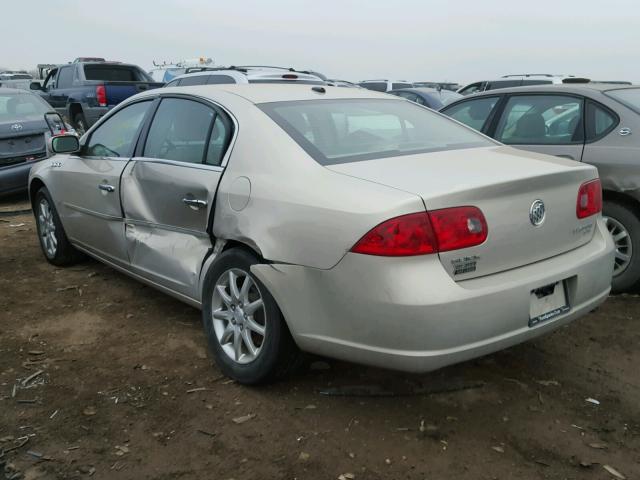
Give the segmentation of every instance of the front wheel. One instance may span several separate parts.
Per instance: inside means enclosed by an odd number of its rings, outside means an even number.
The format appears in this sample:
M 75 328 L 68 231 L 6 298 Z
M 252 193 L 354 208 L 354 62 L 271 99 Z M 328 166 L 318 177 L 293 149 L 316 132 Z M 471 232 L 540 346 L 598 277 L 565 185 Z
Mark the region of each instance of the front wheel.
M 36 226 L 41 248 L 46 259 L 52 264 L 58 266 L 63 266 L 72 265 L 83 259 L 82 254 L 75 249 L 70 243 L 67 238 L 53 201 L 46 187 L 42 187 L 36 194 L 33 205 L 34 213 L 36 220 Z
M 220 370 L 226 375 L 243 384 L 259 384 L 268 382 L 284 376 L 292 367 L 298 363 L 299 353 L 276 302 L 266 287 L 250 272 L 251 266 L 259 263 L 255 256 L 243 249 L 234 248 L 222 253 L 206 274 L 203 292 L 203 322 L 210 350 Z
M 612 293 L 622 293 L 634 290 L 640 283 L 640 221 L 634 211 L 625 204 L 613 202 L 605 202 L 603 208 L 603 216 L 607 227 L 613 239 L 615 247 L 615 259 L 612 284 Z

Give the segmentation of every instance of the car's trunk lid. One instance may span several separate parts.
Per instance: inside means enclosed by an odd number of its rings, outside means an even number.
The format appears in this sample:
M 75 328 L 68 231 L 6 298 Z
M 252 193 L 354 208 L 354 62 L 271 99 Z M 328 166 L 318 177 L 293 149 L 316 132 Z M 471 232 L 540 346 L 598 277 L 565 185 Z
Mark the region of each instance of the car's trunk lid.
M 563 159 L 515 150 L 507 147 L 492 147 L 397 157 L 327 166 L 333 171 L 371 181 L 420 195 L 423 199 L 428 210 L 460 206 L 476 206 L 482 210 L 488 224 L 488 239 L 482 244 L 471 248 L 439 253 L 444 269 L 457 281 L 499 272 L 536 262 L 576 248 L 590 240 L 594 232 L 595 217 L 579 220 L 576 215 L 577 192 L 582 183 L 597 177 L 597 172 L 594 167 Z M 530 219 L 530 209 L 537 199 L 545 204 L 545 219 L 541 225 L 535 226 Z

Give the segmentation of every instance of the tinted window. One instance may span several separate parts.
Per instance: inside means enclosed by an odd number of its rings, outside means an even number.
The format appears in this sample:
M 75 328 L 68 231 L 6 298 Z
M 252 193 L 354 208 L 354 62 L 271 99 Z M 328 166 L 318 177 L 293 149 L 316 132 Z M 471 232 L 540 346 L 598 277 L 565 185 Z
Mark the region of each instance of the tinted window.
M 375 91 L 382 92 L 386 92 L 387 90 L 387 83 L 385 82 L 362 82 L 358 84 L 358 85 L 364 88 Z
M 58 88 L 70 88 L 73 82 L 74 68 L 72 67 L 62 67 L 60 71 L 58 78 Z
M 514 87 L 522 85 L 522 80 L 518 79 L 519 80 L 500 80 L 496 81 L 488 82 L 485 90 L 491 90 L 503 88 Z
M 132 154 L 136 139 L 141 126 L 150 105 L 152 101 L 144 101 L 126 107 L 111 116 L 92 133 L 87 145 L 85 154 L 89 156 L 128 157 Z
M 226 118 L 218 114 L 215 119 L 213 128 L 211 132 L 211 136 L 208 147 L 205 163 L 217 166 L 221 165 L 225 153 L 231 136 L 231 124 Z
M 207 79 L 208 79 L 206 75 L 191 75 L 193 76 L 188 76 L 181 79 L 180 82 L 180 86 L 186 86 L 203 85 L 207 83 Z
M 208 84 L 233 84 L 237 83 L 235 79 L 232 77 L 228 75 L 212 75 L 208 77 Z
M 512 96 L 508 101 L 497 127 L 495 138 L 500 141 L 507 144 L 553 144 L 557 145 L 577 143 L 582 141 L 582 136 L 580 130 L 582 126 L 582 100 L 574 97 L 555 95 L 533 95 L 531 96 Z
M 393 83 L 392 85 L 392 89 L 410 88 L 413 87 L 413 84 L 409 83 Z
M 189 100 L 168 98 L 163 99 L 155 115 L 149 131 L 143 153 L 144 157 L 164 159 L 190 163 L 203 163 L 205 147 L 210 127 L 215 115 L 214 111 L 201 103 Z
M 86 80 L 115 81 L 153 81 L 146 73 L 136 67 L 130 66 L 122 66 L 105 64 L 105 65 L 96 64 L 94 65 L 84 65 L 84 71 Z
M 493 144 L 479 135 L 411 102 L 396 100 L 349 99 L 345 100 L 322 100 L 266 103 L 259 106 L 320 164 L 333 164 L 437 151 L 486 146 Z
M 587 107 L 587 136 L 590 141 L 606 134 L 614 128 L 618 121 L 618 118 L 612 113 L 600 106 L 592 102 L 588 102 Z
M 640 113 L 640 88 L 630 88 L 626 89 L 612 90 L 605 92 L 606 95 L 611 97 L 623 104 L 639 113 Z
M 481 131 L 484 125 L 495 106 L 499 97 L 485 97 L 459 103 L 443 110 L 443 113 L 468 126 L 477 130 Z

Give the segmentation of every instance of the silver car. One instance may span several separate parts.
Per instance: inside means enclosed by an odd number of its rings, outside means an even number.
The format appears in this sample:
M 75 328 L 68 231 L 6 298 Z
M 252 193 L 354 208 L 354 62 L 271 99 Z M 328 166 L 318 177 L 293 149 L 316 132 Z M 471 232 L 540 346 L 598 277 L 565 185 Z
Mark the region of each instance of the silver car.
M 222 371 L 242 383 L 261 383 L 277 377 L 296 364 L 300 350 L 361 363 L 419 373 L 483 355 L 544 334 L 591 311 L 609 296 L 614 246 L 601 217 L 601 193 L 596 168 L 569 160 L 519 151 L 502 145 L 444 116 L 408 101 L 366 90 L 304 85 L 220 85 L 158 89 L 140 94 L 118 106 L 78 141 L 73 137 L 57 136 L 49 144 L 58 155 L 32 170 L 30 192 L 44 256 L 54 265 L 70 265 L 84 253 L 201 309 L 210 349 Z
M 532 86 L 504 89 L 473 95 L 444 107 L 441 112 L 505 144 L 526 150 L 568 158 L 597 166 L 602 182 L 604 202 L 603 214 L 616 246 L 612 289 L 615 293 L 636 291 L 640 286 L 640 164 L 640 140 L 637 134 L 640 130 L 640 87 L 615 84 L 587 84 Z

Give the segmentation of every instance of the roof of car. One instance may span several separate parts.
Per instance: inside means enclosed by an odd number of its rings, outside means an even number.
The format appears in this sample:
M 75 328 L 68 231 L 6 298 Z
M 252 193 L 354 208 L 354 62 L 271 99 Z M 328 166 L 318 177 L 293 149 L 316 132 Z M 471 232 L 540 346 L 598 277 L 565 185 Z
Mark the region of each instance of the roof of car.
M 504 93 L 519 92 L 554 92 L 577 93 L 584 93 L 590 91 L 596 91 L 600 92 L 612 90 L 635 88 L 640 88 L 640 85 L 627 85 L 598 83 L 569 83 L 565 84 L 551 84 L 523 86 L 503 88 L 476 93 L 468 95 L 465 98 L 477 97 L 482 96 L 499 95 Z
M 329 99 L 362 99 L 366 98 L 389 99 L 394 98 L 386 94 L 364 89 L 355 89 L 318 85 L 296 84 L 268 84 L 226 84 L 172 87 L 164 87 L 161 92 L 154 90 L 148 91 L 149 96 L 155 93 L 172 93 L 190 94 L 207 97 L 216 92 L 222 91 L 239 96 L 255 104 L 272 102 Z M 320 90 L 324 90 L 323 94 Z

